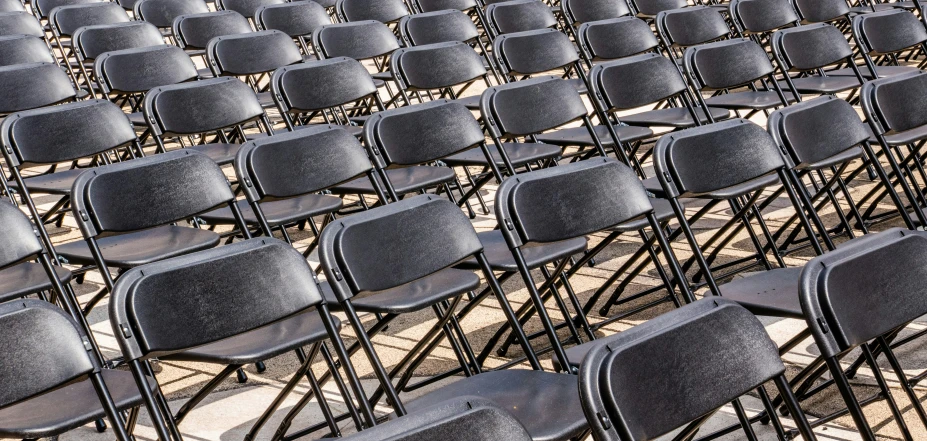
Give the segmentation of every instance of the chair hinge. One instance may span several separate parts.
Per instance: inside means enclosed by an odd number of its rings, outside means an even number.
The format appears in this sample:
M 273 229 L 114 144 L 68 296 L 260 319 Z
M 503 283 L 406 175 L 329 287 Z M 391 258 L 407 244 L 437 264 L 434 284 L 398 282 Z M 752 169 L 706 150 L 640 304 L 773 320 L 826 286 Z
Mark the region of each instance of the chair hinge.
M 333 274 L 336 280 L 338 281 L 342 281 L 343 279 L 343 277 L 340 271 L 336 268 L 334 269 L 333 270 Z
M 514 230 L 514 228 L 513 224 L 510 219 L 505 219 L 504 222 L 505 225 L 508 230 Z
M 829 333 L 829 328 L 826 322 L 823 317 L 818 317 L 817 320 L 818 324 L 821 329 L 821 331 L 825 334 Z
M 599 420 L 601 425 L 603 429 L 607 430 L 611 428 L 612 426 L 610 421 L 608 417 L 603 415 L 599 412 L 597 412 L 596 415 Z
M 129 327 L 125 324 L 120 324 L 120 329 L 124 338 L 128 338 L 127 339 L 132 337 Z

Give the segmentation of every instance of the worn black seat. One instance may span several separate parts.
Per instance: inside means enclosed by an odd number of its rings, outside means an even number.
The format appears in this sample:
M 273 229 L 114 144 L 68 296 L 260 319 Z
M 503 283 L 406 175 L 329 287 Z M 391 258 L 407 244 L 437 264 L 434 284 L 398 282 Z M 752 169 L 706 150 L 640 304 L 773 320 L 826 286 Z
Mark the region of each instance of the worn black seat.
M 160 228 L 125 234 L 118 236 L 101 238 L 97 242 L 104 259 L 111 265 L 118 268 L 128 268 L 217 246 L 220 240 L 217 234 L 208 230 L 175 226 L 165 226 Z M 95 264 L 93 253 L 84 241 L 74 241 L 55 246 L 58 253 L 72 264 L 87 265 Z
M 44 39 L 29 35 L 7 35 L 5 36 L 0 36 L 0 67 L 20 64 L 41 63 L 53 63 L 55 61 Z
M 460 396 L 442 402 L 430 407 L 424 407 L 411 414 L 390 423 L 377 426 L 347 437 L 351 441 L 380 441 L 386 439 L 394 441 L 410 441 L 440 437 L 448 441 L 530 441 L 531 437 L 525 430 L 524 426 L 505 409 L 488 400 L 472 396 Z
M 535 269 L 550 262 L 566 258 L 582 252 L 586 249 L 587 241 L 586 237 L 580 237 L 562 241 L 547 243 L 529 243 L 523 248 L 524 258 L 527 266 L 531 269 Z M 517 271 L 518 267 L 501 231 L 496 230 L 477 233 L 484 248 L 484 252 L 492 267 L 497 270 L 511 272 Z M 478 264 L 475 259 L 469 259 L 458 266 L 462 268 L 478 269 Z

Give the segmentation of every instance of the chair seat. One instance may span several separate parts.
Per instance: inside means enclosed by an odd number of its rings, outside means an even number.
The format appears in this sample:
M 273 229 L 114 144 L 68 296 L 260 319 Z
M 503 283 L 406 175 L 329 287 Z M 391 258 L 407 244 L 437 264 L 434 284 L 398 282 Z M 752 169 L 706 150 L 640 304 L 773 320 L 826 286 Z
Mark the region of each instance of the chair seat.
M 581 95 L 587 93 L 587 87 L 585 83 L 582 79 L 578 78 L 566 79 Z
M 719 286 L 720 294 L 726 299 L 737 302 L 756 315 L 803 319 L 803 315 L 799 297 L 799 281 L 802 268 L 779 268 L 748 275 Z
M 134 126 L 138 126 L 146 128 L 148 127 L 147 121 L 144 116 L 143 112 L 132 112 L 127 115 L 129 120 Z
M 387 170 L 387 174 L 397 194 L 401 195 L 415 192 L 453 181 L 455 177 L 453 170 L 447 167 L 433 166 L 414 166 Z M 368 177 L 363 177 L 348 182 L 331 189 L 332 193 L 339 194 L 376 194 Z M 377 175 L 378 183 L 380 178 Z
M 391 72 L 392 71 L 386 71 L 384 72 L 378 72 L 371 74 L 371 77 L 376 80 L 387 81 L 391 81 L 393 80 L 393 76 Z
M 336 126 L 343 129 L 353 136 L 361 139 L 363 132 L 363 127 L 359 125 L 340 125 Z M 249 141 L 268 137 L 269 135 L 263 132 L 258 133 L 246 134 L 246 139 Z M 301 130 L 306 128 L 317 127 L 317 125 L 311 124 L 305 125 L 299 125 L 294 127 L 294 130 Z
M 819 170 L 831 167 L 832 166 L 842 164 L 857 158 L 862 157 L 863 153 L 863 149 L 857 146 L 810 164 L 799 164 L 796 168 L 800 170 Z
M 259 102 L 263 107 L 268 108 L 272 108 L 276 106 L 276 102 L 274 101 L 273 96 L 271 92 L 260 92 L 256 93 Z
M 54 436 L 68 431 L 105 417 L 105 413 L 98 399 L 91 382 L 86 379 L 7 407 L 0 408 L 0 438 L 35 439 Z M 124 410 L 140 405 L 143 401 L 131 373 L 126 371 L 103 369 L 102 376 L 112 396 L 118 410 Z M 149 378 L 149 385 L 154 391 L 154 385 Z
M 404 404 L 408 411 L 413 412 L 461 396 L 473 396 L 490 401 L 506 410 L 524 426 L 533 441 L 558 441 L 576 438 L 589 428 L 578 396 L 578 376 L 520 369 L 503 370 L 487 372 L 459 380 Z
M 778 95 L 775 91 L 747 91 L 724 94 L 705 99 L 706 105 L 729 109 L 742 109 L 763 110 L 783 105 Z M 795 98 L 789 94 L 785 93 L 786 100 L 789 102 L 794 102 Z
M 336 211 L 342 207 L 342 200 L 336 196 L 313 194 L 308 194 L 291 198 L 260 203 L 261 210 L 270 226 L 277 226 L 303 220 L 316 215 L 330 213 Z M 199 216 L 209 224 L 234 224 L 235 220 L 230 208 L 226 206 Z M 258 224 L 257 218 L 250 204 L 244 200 L 239 200 L 237 204 L 246 223 L 251 224 Z
M 559 146 L 541 143 L 504 143 L 503 147 L 513 165 L 517 168 L 529 163 L 546 160 L 555 160 L 562 155 L 562 150 Z M 446 158 L 442 161 L 452 167 L 459 166 L 487 166 L 488 162 L 482 148 L 474 148 Z M 487 145 L 494 161 L 498 166 L 505 166 L 501 156 L 494 144 Z
M 43 266 L 37 263 L 25 262 L 6 269 L 0 270 L 0 302 L 1 302 L 52 289 L 52 284 L 47 275 Z M 58 280 L 63 284 L 67 283 L 72 279 L 72 274 L 68 269 L 58 266 L 52 266 L 55 272 Z
M 521 248 L 529 269 L 535 269 L 551 262 L 563 259 L 586 250 L 588 240 L 584 237 L 549 243 L 528 243 Z M 514 272 L 518 270 L 512 253 L 499 229 L 478 233 L 478 236 L 483 247 L 485 255 L 492 269 L 496 271 Z M 470 258 L 458 265 L 458 268 L 477 270 L 479 266 L 475 258 Z
M 888 144 L 893 146 L 910 144 L 921 140 L 927 138 L 927 125 L 923 125 L 915 128 L 898 133 L 891 134 L 885 136 L 885 139 Z
M 327 332 L 317 311 L 313 309 L 275 323 L 249 332 L 166 357 L 162 357 L 163 360 L 171 360 L 201 362 L 220 364 L 249 364 L 275 357 L 284 353 L 328 338 Z M 336 329 L 340 329 L 341 324 L 338 318 L 332 317 Z
M 24 179 L 24 183 L 31 193 L 63 195 L 70 195 L 72 185 L 79 175 L 88 169 L 73 169 L 33 176 Z M 9 186 L 13 189 L 18 189 L 18 184 L 14 181 L 10 181 Z
M 120 268 L 129 268 L 214 247 L 220 243 L 220 236 L 212 231 L 190 227 L 174 226 L 162 226 L 156 228 L 114 236 L 101 238 L 97 242 L 107 264 Z M 80 240 L 56 246 L 55 248 L 59 255 L 66 258 L 71 264 L 84 265 L 94 265 L 95 263 L 86 241 Z
M 541 142 L 561 146 L 595 146 L 594 142 L 588 130 L 584 125 L 579 127 L 567 128 L 548 133 L 544 133 L 536 136 L 537 140 Z M 650 138 L 654 134 L 652 130 L 644 127 L 638 127 L 619 125 L 613 126 L 621 142 L 628 143 Z M 608 129 L 603 125 L 599 125 L 594 128 L 596 134 L 603 145 L 614 145 L 613 140 L 609 133 Z
M 634 126 L 648 126 L 682 128 L 690 127 L 694 125 L 692 116 L 686 107 L 673 107 L 675 108 L 658 109 L 619 117 L 622 123 Z M 709 111 L 712 117 L 717 121 L 724 120 L 730 118 L 731 114 L 729 110 L 720 108 L 708 107 Z M 706 123 L 709 121 L 701 107 L 695 109 L 696 114 L 701 122 Z
M 914 66 L 876 66 L 876 72 L 880 78 L 891 77 L 920 70 Z M 825 73 L 830 76 L 856 76 L 852 68 L 843 68 L 826 72 Z M 864 78 L 873 78 L 868 68 L 864 65 L 858 67 L 860 72 Z
M 470 110 L 479 110 L 481 95 L 475 95 L 458 99 L 454 101 L 464 106 Z
M 791 80 L 796 89 L 799 93 L 822 94 L 832 94 L 854 89 L 862 85 L 855 76 L 822 76 L 816 75 L 808 77 L 796 78 Z M 780 81 L 780 86 L 785 92 L 791 89 L 786 81 Z
M 654 209 L 654 213 L 658 221 L 663 222 L 671 219 L 675 217 L 675 214 L 668 200 L 661 198 L 650 198 L 650 201 Z M 611 229 L 613 231 L 627 232 L 640 230 L 645 228 L 649 228 L 649 223 L 646 217 L 642 217 L 621 224 Z
M 231 164 L 234 160 L 240 148 L 240 144 L 214 143 L 186 147 L 202 152 L 219 165 L 224 165 Z
M 358 311 L 374 313 L 399 314 L 417 311 L 475 289 L 480 285 L 480 279 L 474 272 L 451 268 L 447 268 L 430 275 L 391 289 L 379 291 L 368 291 L 359 293 L 351 299 L 351 303 Z

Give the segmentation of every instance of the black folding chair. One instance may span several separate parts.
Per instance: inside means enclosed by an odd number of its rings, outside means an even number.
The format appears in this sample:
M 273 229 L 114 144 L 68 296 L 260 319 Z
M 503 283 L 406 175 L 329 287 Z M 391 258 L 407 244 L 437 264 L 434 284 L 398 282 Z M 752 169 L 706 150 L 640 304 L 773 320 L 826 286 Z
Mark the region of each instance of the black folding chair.
M 66 73 L 56 63 L 31 63 L 0 67 L 0 116 L 4 116 L 14 112 L 52 105 L 76 99 L 76 92 L 73 84 Z
M 780 30 L 771 35 L 772 52 L 783 74 L 784 81 L 780 83 L 784 89 L 795 90 L 801 94 L 820 94 L 835 95 L 842 92 L 852 91 L 846 100 L 853 100 L 857 90 L 865 80 L 862 70 L 855 64 L 853 50 L 842 33 L 832 25 L 821 23 Z M 823 68 L 839 63 L 846 63 L 855 76 L 830 75 Z
M 285 229 L 297 223 L 302 229 L 307 222 L 317 239 L 320 230 L 330 223 L 335 213 L 343 207 L 342 200 L 336 196 L 319 193 L 364 175 L 369 179 L 379 200 L 385 204 L 387 199 L 374 175 L 374 170 L 364 149 L 356 138 L 338 126 L 316 125 L 305 129 L 248 142 L 239 151 L 234 164 L 237 178 L 247 199 L 237 203 L 247 225 L 258 226 L 265 236 L 272 237 L 275 228 L 289 244 L 293 242 Z M 199 216 L 209 224 L 235 224 L 235 218 L 231 210 L 222 208 Z M 306 257 L 316 248 L 316 238 L 303 252 Z M 321 226 L 317 226 L 312 217 L 324 216 Z
M 71 40 L 71 46 L 78 63 L 78 67 L 92 92 L 92 96 L 96 96 L 93 85 L 94 80 L 90 69 L 97 57 L 107 52 L 126 49 L 164 45 L 164 38 L 158 29 L 149 23 L 145 22 L 132 21 L 132 22 L 103 25 L 84 26 L 75 31 Z
M 588 429 L 580 408 L 575 376 L 520 369 L 482 372 L 456 319 L 455 312 L 462 296 L 480 285 L 480 279 L 474 272 L 452 268 L 463 259 L 475 258 L 510 323 L 520 329 L 510 305 L 489 267 L 478 236 L 467 217 L 454 204 L 433 195 L 421 195 L 337 220 L 322 231 L 320 242 L 320 257 L 326 276 L 358 337 L 358 343 L 348 350 L 363 348 L 380 383 L 380 390 L 369 396 L 375 402 L 384 392 L 400 421 L 404 416 L 453 398 L 474 396 L 488 400 L 509 411 L 522 423 L 533 439 L 564 440 L 580 437 Z M 382 364 L 370 339 L 400 314 L 422 310 L 432 308 L 439 320 L 389 373 Z M 401 400 L 397 391 L 412 390 L 444 377 L 431 378 L 417 384 L 408 384 L 418 365 L 410 363 L 412 357 L 423 351 L 431 353 L 440 341 L 439 335 L 442 331 L 451 344 L 457 359 L 468 378 L 461 379 L 408 402 Z M 383 318 L 367 328 L 357 313 L 383 313 Z M 527 353 L 531 352 L 522 333 L 519 340 Z M 404 369 L 396 387 L 390 381 Z
M 475 48 L 479 47 L 479 53 L 484 59 L 485 66 L 489 67 L 498 85 L 502 81 L 497 68 L 483 41 L 482 34 L 473 21 L 466 13 L 453 9 L 430 12 L 426 12 L 403 17 L 398 24 L 400 35 L 407 47 L 448 42 L 463 42 Z
M 216 0 L 216 6 L 218 10 L 223 10 L 234 11 L 249 19 L 254 19 L 257 9 L 264 6 L 277 5 L 285 3 L 283 0 Z
M 246 140 L 245 126 L 254 123 L 265 133 L 273 135 L 273 128 L 253 89 L 237 78 L 214 78 L 188 83 L 156 87 L 145 95 L 143 110 L 159 152 L 165 152 L 169 143 L 173 140 L 182 148 L 200 151 L 220 165 L 232 164 L 241 144 Z
M 233 76 L 252 86 L 262 106 L 267 107 L 275 107 L 275 101 L 270 91 L 269 77 L 278 68 L 302 62 L 303 56 L 293 39 L 282 31 L 268 30 L 235 35 L 219 36 L 211 39 L 206 48 L 206 59 L 214 77 Z
M 202 0 L 142 0 L 135 3 L 134 8 L 134 15 L 139 19 L 151 23 L 160 29 L 162 33 L 169 34 L 172 32 L 172 27 L 174 19 L 183 15 L 199 14 L 209 12 L 206 2 Z
M 309 380 L 332 434 L 337 437 L 340 433 L 311 366 L 318 353 L 322 352 L 358 428 L 374 424 L 372 411 L 367 404 L 359 381 L 338 332 L 340 323 L 332 317 L 320 293 L 314 273 L 301 255 L 288 245 L 271 238 L 255 239 L 141 266 L 125 273 L 116 284 L 111 301 L 110 319 L 122 352 L 135 378 L 154 377 L 148 360 L 155 358 L 164 361 L 193 362 L 226 365 L 225 369 L 199 391 L 174 415 L 162 397 L 143 392 L 145 403 L 160 439 L 183 440 L 176 426 L 222 381 L 243 365 L 295 351 L 301 366 L 251 428 L 247 437 L 254 440 L 261 428 L 304 377 Z M 339 364 L 347 375 L 351 394 L 341 378 L 338 368 L 324 345 L 326 341 L 333 343 Z M 361 410 L 359 415 L 352 402 L 351 393 L 355 394 Z
M 580 374 L 580 395 L 595 441 L 653 441 L 682 426 L 674 439 L 692 439 L 703 424 L 723 406 L 732 402 L 745 432 L 745 439 L 757 439 L 747 420 L 738 398 L 755 390 L 767 404 L 768 398 L 764 384 L 772 382 L 786 399 L 786 404 L 804 440 L 816 440 L 815 435 L 791 391 L 785 377 L 785 368 L 773 342 L 760 322 L 742 307 L 723 299 L 712 298 L 701 300 L 657 317 L 595 345 L 583 361 Z M 787 439 L 778 416 L 773 416 L 774 426 L 780 439 Z M 666 363 L 667 356 L 677 362 Z
M 27 35 L 42 38 L 46 37 L 44 29 L 38 20 L 29 13 L 21 11 L 15 11 L 0 13 L 0 36 L 19 35 Z
M 78 29 L 85 26 L 104 25 L 130 22 L 130 18 L 122 7 L 115 3 L 107 2 L 60 6 L 56 7 L 49 13 L 48 22 L 55 44 L 62 58 L 62 62 L 70 71 L 75 63 L 79 62 L 71 46 L 71 38 Z M 72 74 L 76 80 L 79 76 L 89 89 L 92 97 L 96 98 L 96 93 L 93 89 L 92 80 L 86 76 L 86 69 L 75 69 L 79 75 Z
M 720 40 L 732 39 L 733 34 L 730 26 L 719 9 L 706 6 L 693 6 L 689 7 L 660 12 L 655 19 L 655 24 L 657 31 L 670 58 L 679 63 L 685 50 L 690 47 Z
M 689 4 L 687 0 L 628 0 L 629 4 L 633 9 L 638 17 L 644 19 L 653 20 L 660 12 L 687 7 Z
M 0 3 L 0 13 L 13 12 L 25 11 L 24 5 L 21 1 L 17 0 L 2 0 Z
M 638 18 L 632 17 L 623 17 L 614 19 L 583 23 L 579 27 L 576 34 L 576 39 L 580 48 L 580 52 L 589 68 L 596 62 L 607 60 L 613 60 L 656 50 L 659 44 L 654 33 L 646 22 Z
M 561 0 L 560 6 L 564 20 L 575 36 L 578 28 L 582 24 L 614 19 L 629 16 L 633 14 L 626 0 Z
M 468 88 L 481 80 L 488 87 L 492 87 L 483 57 L 467 44 L 462 42 L 442 42 L 398 49 L 391 57 L 392 72 L 404 101 L 408 106 L 412 103 L 410 95 L 417 98 L 419 102 L 424 102 L 424 95 L 430 98 L 449 98 L 473 110 L 479 110 L 480 95 L 460 97 Z
M 22 64 L 43 63 L 55 63 L 56 61 L 45 41 L 38 37 L 27 35 L 10 35 L 6 36 L 0 36 L 0 67 Z
M 511 0 L 489 4 L 485 9 L 485 13 L 488 36 L 493 40 L 502 34 L 529 31 L 556 27 L 559 23 L 550 8 L 546 3 L 536 0 Z
M 919 264 L 927 253 L 927 240 L 922 233 L 895 229 L 876 234 L 873 238 L 852 247 L 843 247 L 809 262 L 801 276 L 801 294 L 802 308 L 816 344 L 858 430 L 863 440 L 876 440 L 860 406 L 884 398 L 905 440 L 914 440 L 877 363 L 877 357 L 884 354 L 922 424 L 927 425 L 927 416 L 913 387 L 924 375 L 908 378 L 892 350 L 899 342 L 894 340 L 900 330 L 927 311 L 921 280 L 925 275 L 923 266 Z M 866 363 L 871 370 L 880 391 L 875 397 L 859 400 L 854 393 L 839 360 L 855 347 L 861 349 Z
M 335 4 L 335 12 L 342 22 L 351 22 L 372 20 L 387 24 L 392 24 L 396 23 L 403 17 L 410 15 L 410 12 L 404 0 L 338 0 Z
M 853 37 L 864 60 L 867 68 L 864 74 L 869 78 L 883 78 L 918 71 L 927 65 L 923 62 L 916 66 L 899 66 L 899 58 L 903 52 L 912 51 L 906 56 L 907 60 L 919 54 L 922 56 L 927 55 L 927 29 L 922 21 L 911 12 L 895 9 L 887 11 L 855 16 L 852 21 Z
M 105 0 L 37 0 L 29 4 L 35 17 L 41 21 L 46 20 L 53 9 L 60 6 L 76 5 L 80 4 L 99 3 L 103 2 Z
M 371 74 L 378 88 L 386 86 L 387 92 L 393 95 L 388 82 L 392 80 L 389 61 L 390 54 L 400 47 L 400 43 L 393 31 L 383 23 L 373 20 L 336 24 L 323 26 L 315 30 L 312 37 L 312 45 L 317 57 L 321 59 L 337 57 L 349 57 L 361 62 L 370 60 L 373 64 L 374 70 Z M 388 107 L 400 96 L 396 94 L 385 103 Z
M 332 24 L 332 20 L 323 6 L 313 1 L 306 0 L 261 6 L 255 12 L 254 20 L 259 30 L 268 30 L 275 29 L 285 33 L 298 42 L 303 54 L 308 58 L 314 58 L 307 39 L 311 39 L 312 33 L 318 28 L 324 25 Z
M 393 441 L 411 441 L 440 438 L 449 441 L 531 441 L 531 437 L 522 425 L 504 409 L 488 401 L 466 396 L 440 403 L 428 408 L 422 409 L 388 424 L 380 425 L 346 437 L 346 441 L 379 441 L 387 439 Z
M 870 2 L 870 6 L 861 6 L 851 7 L 846 0 L 791 0 L 796 10 L 804 23 L 839 22 L 848 22 L 852 16 L 871 13 L 877 10 L 893 9 L 893 7 Z
M 581 93 L 587 93 L 586 76 L 579 59 L 577 50 L 567 35 L 553 29 L 543 29 L 539 30 L 504 34 L 496 37 L 493 44 L 493 54 L 505 82 L 511 82 L 537 75 L 549 75 L 550 71 L 563 70 L 563 78 L 567 78 L 574 88 Z M 537 0 L 525 0 L 530 1 L 537 3 Z M 577 78 L 571 78 L 575 74 Z
M 186 14 L 175 17 L 172 26 L 172 32 L 175 44 L 191 53 L 191 55 L 201 55 L 203 50 L 208 46 L 209 41 L 215 37 L 253 32 L 251 25 L 247 18 L 234 11 L 216 11 L 211 12 L 192 14 Z
M 91 342 L 84 330 L 61 310 L 43 301 L 27 299 L 13 302 L 0 303 L 0 323 L 5 331 L 0 336 L 0 362 L 4 367 L 0 373 L 0 380 L 4 385 L 0 394 L 0 434 L 3 438 L 34 439 L 57 436 L 104 417 L 108 419 L 118 441 L 128 441 L 138 411 L 132 410 L 133 417 L 126 423 L 118 412 L 139 406 L 143 401 L 129 372 L 104 369 L 92 351 Z M 146 378 L 142 377 L 143 388 L 150 393 Z
M 799 25 L 801 21 L 790 0 L 731 0 L 729 8 L 730 17 L 741 37 L 753 36 L 760 39 L 759 41 L 762 45 L 770 33 L 781 29 Z

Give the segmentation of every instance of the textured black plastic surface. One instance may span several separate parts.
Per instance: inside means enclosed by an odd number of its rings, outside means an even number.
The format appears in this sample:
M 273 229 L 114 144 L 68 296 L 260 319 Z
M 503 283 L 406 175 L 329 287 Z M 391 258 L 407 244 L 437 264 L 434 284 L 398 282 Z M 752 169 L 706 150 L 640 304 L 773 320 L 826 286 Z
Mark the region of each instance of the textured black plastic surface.
M 74 34 L 72 40 L 72 45 L 80 50 L 85 59 L 91 60 L 106 52 L 125 49 L 164 45 L 163 37 L 156 27 L 148 22 L 133 22 L 104 25 L 86 26 L 78 29 Z
M 389 54 L 399 48 L 399 43 L 392 31 L 383 23 L 371 20 L 348 23 L 333 24 L 320 27 L 313 32 L 312 41 L 313 46 L 321 58 L 344 57 L 353 58 L 357 60 L 364 60 Z
M 324 25 L 331 24 L 331 19 L 323 7 L 314 1 L 296 1 L 280 4 L 266 5 L 257 9 L 255 13 L 255 20 L 259 25 L 261 29 L 274 29 L 279 30 L 293 37 L 310 37 L 314 30 Z
M 487 73 L 484 63 L 484 59 L 472 48 L 468 44 L 460 42 L 448 42 L 401 49 L 394 52 L 391 58 L 392 70 L 397 78 L 401 79 L 405 86 L 425 90 L 443 88 L 463 84 L 478 79 Z
M 686 92 L 686 85 L 677 68 L 671 60 L 656 54 L 645 54 L 620 60 L 599 64 L 593 67 L 589 75 L 594 91 L 601 96 L 608 108 L 617 110 L 632 109 L 656 102 Z
M 626 2 L 621 0 L 567 0 L 561 2 L 561 9 L 575 23 L 584 23 L 622 17 L 632 14 Z
M 187 14 L 176 17 L 172 25 L 173 33 L 178 39 L 178 43 L 184 48 L 203 49 L 207 47 L 209 41 L 214 37 L 252 32 L 252 28 L 247 18 L 234 11 L 218 11 L 196 14 Z
M 313 61 L 297 65 L 281 68 L 274 72 L 271 82 L 274 93 L 279 94 L 288 109 L 295 111 L 309 111 L 329 108 L 354 102 L 376 92 L 376 87 L 369 73 L 358 61 L 344 57 Z
M 685 66 L 690 75 L 695 76 L 703 87 L 714 89 L 723 89 L 741 86 L 773 73 L 773 69 L 768 56 L 761 46 L 751 40 L 745 39 L 737 39 L 706 44 L 688 48 L 685 54 Z
M 119 93 L 144 93 L 156 87 L 180 83 L 193 80 L 198 78 L 197 68 L 190 57 L 179 47 L 171 45 L 156 46 L 136 48 L 107 52 L 98 57 L 95 61 L 94 68 L 97 78 L 104 82 L 111 91 Z
M 587 23 L 583 23 L 577 31 L 581 42 L 589 51 L 594 59 L 603 59 L 607 60 L 621 58 L 652 50 L 658 46 L 658 42 L 649 25 L 644 21 L 635 17 L 625 17 L 621 18 Z
M 566 35 L 554 29 L 543 29 L 541 30 L 521 32 L 501 35 L 495 39 L 493 47 L 495 54 L 509 70 L 516 74 L 535 74 L 567 66 L 578 60 L 578 54 L 574 45 Z
M 31 2 L 31 5 L 42 18 L 47 18 L 51 11 L 57 7 L 62 6 L 104 2 L 102 0 L 36 0 L 35 2 Z
M 489 24 L 500 34 L 519 32 L 549 28 L 556 25 L 557 21 L 547 4 L 533 0 L 513 0 L 488 5 L 485 13 Z
M 263 109 L 253 89 L 237 78 L 217 78 L 194 82 L 160 87 L 151 90 L 145 97 L 144 110 L 149 122 L 157 121 L 158 128 L 163 135 L 200 133 L 230 127 L 250 121 L 263 115 Z
M 160 28 L 170 28 L 175 18 L 183 15 L 207 13 L 209 10 L 207 4 L 202 0 L 142 0 L 135 4 L 135 12 L 141 19 L 150 23 Z
M 506 411 L 494 404 L 476 397 L 461 397 L 456 399 L 418 410 L 411 414 L 386 424 L 382 424 L 347 437 L 345 441 L 414 441 L 435 440 L 458 441 L 532 441 L 531 437 L 520 423 Z
M 692 46 L 716 40 L 728 36 L 731 29 L 718 9 L 706 6 L 695 6 L 680 9 L 661 12 L 656 19 L 656 23 L 660 32 L 668 38 L 670 44 L 681 47 Z
M 249 18 L 253 18 L 257 9 L 264 6 L 280 4 L 286 3 L 282 0 L 219 0 L 218 3 L 219 8 L 223 10 L 228 10 L 237 12 L 243 16 Z
M 18 0 L 0 0 L 0 13 L 10 12 L 25 11 L 23 3 Z
M 681 8 L 688 6 L 688 2 L 685 0 L 630 0 L 630 3 L 634 5 L 640 15 L 652 17 L 664 11 Z
M 534 134 L 558 127 L 581 118 L 587 114 L 587 110 L 578 92 L 568 81 L 554 77 L 539 77 L 488 88 L 483 92 L 480 105 L 481 112 L 484 118 L 491 118 L 491 125 L 503 135 L 523 135 Z
M 769 117 L 768 128 L 774 138 L 787 149 L 796 164 L 804 166 L 816 163 L 854 148 L 860 155 L 859 143 L 868 142 L 871 134 L 868 128 L 851 105 L 844 101 L 832 96 L 825 96 L 778 110 Z
M 474 23 L 465 13 L 455 10 L 442 10 L 440 11 L 411 15 L 403 18 L 400 22 L 399 26 L 404 36 L 410 40 L 413 45 L 420 45 L 456 41 L 463 42 L 470 41 L 478 37 L 479 33 Z
M 124 9 L 116 3 L 108 2 L 94 3 L 77 5 L 61 6 L 57 7 L 49 13 L 49 22 L 60 35 L 71 35 L 79 28 L 84 26 L 123 23 L 128 22 L 129 18 Z
M 800 21 L 797 13 L 789 0 L 732 0 L 730 9 L 747 32 L 760 33 L 771 31 Z
M 917 71 L 909 73 L 868 82 L 864 84 L 861 93 L 862 108 L 868 113 L 870 118 L 876 118 L 886 133 L 896 133 L 914 129 L 927 124 L 927 107 L 923 106 L 924 99 L 927 95 L 927 72 L 921 71 Z
M 859 40 L 863 43 L 866 50 L 873 55 L 878 55 L 897 52 L 927 42 L 927 30 L 921 20 L 912 13 L 904 10 L 896 9 L 868 14 L 857 15 L 853 20 L 853 30 Z
M 42 38 L 44 38 L 45 34 L 43 27 L 34 16 L 26 12 L 10 12 L 0 13 L 0 35 L 27 35 Z
M 409 14 L 406 4 L 401 0 L 339 0 L 336 3 L 336 10 L 349 22 L 373 20 L 385 23 L 392 23 Z
M 55 60 L 49 50 L 44 40 L 38 37 L 27 35 L 11 35 L 9 36 L 0 36 L 0 67 L 20 64 L 43 63 L 53 63 Z
M 0 203 L 0 237 L 4 245 L 0 250 L 0 268 L 4 268 L 10 265 L 21 261 L 42 251 L 42 244 L 38 241 L 35 227 L 27 217 L 18 209 L 6 201 Z
M 389 164 L 408 165 L 422 164 L 437 160 L 475 146 L 484 141 L 484 136 L 479 124 L 468 109 L 459 103 L 443 100 L 438 100 L 376 113 L 364 123 L 364 137 L 366 145 L 382 155 L 383 160 L 375 154 L 372 159 L 384 167 Z
M 424 13 L 449 10 L 468 11 L 478 6 L 475 0 L 416 0 L 415 3 L 418 7 L 418 9 Z
M 292 38 L 283 32 L 275 30 L 268 30 L 243 34 L 216 37 L 209 42 L 207 49 L 207 59 L 216 66 L 223 75 L 250 75 L 273 72 L 277 68 L 301 62 L 304 58 Z
M 840 30 L 831 25 L 822 23 L 802 26 L 778 31 L 772 36 L 772 45 L 777 52 L 786 61 L 788 69 L 805 70 L 811 70 L 821 68 L 845 59 L 852 56 L 852 49 Z
M 59 103 L 74 98 L 76 93 L 68 76 L 56 63 L 34 63 L 28 64 L 0 67 L 0 114 L 32 109 Z
M 812 23 L 827 22 L 843 18 L 849 14 L 850 10 L 845 0 L 793 0 L 795 7 L 804 21 Z

